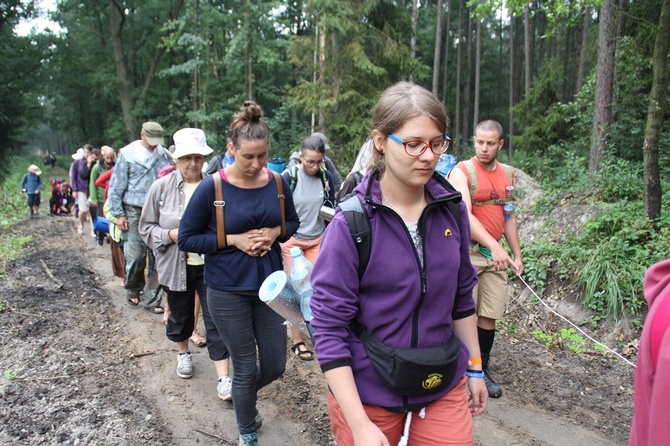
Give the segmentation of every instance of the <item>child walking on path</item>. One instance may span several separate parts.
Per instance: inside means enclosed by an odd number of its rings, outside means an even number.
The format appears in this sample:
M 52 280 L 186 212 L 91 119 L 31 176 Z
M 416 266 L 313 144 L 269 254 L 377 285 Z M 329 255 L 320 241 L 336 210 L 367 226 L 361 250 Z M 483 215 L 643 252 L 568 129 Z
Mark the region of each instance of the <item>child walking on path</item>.
M 42 186 L 41 173 L 42 173 L 38 166 L 34 165 L 30 165 L 28 168 L 21 181 L 20 188 L 20 193 L 27 193 L 27 205 L 29 206 L 30 214 L 29 213 L 30 218 L 40 218 L 39 210 L 40 200 L 40 193 Z

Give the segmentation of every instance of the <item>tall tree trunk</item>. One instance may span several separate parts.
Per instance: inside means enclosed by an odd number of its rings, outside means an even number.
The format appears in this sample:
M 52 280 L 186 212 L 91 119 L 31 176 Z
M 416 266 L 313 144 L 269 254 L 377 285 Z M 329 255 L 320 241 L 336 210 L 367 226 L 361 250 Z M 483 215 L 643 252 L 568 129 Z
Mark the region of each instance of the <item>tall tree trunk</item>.
M 504 76 L 501 75 L 504 71 L 504 49 L 503 26 L 503 11 L 501 8 L 500 12 L 500 16 L 496 32 L 498 40 L 499 48 L 498 61 L 498 65 L 497 88 L 496 86 L 497 93 L 496 104 L 496 108 L 503 108 L 503 93 L 505 89 L 504 86 Z M 510 47 L 511 45 L 511 37 L 510 39 Z
M 589 171 L 596 174 L 605 155 L 607 139 L 612 120 L 613 79 L 614 75 L 614 57 L 616 26 L 616 0 L 603 0 L 600 14 L 599 35 L 599 46 L 596 77 L 593 126 L 590 150 Z
M 138 103 L 142 104 L 146 102 L 154 76 L 159 63 L 166 50 L 165 46 L 161 45 L 157 45 L 154 52 L 147 74 L 146 74 L 144 83 L 138 98 Z M 177 0 L 173 5 L 170 13 L 169 20 L 175 20 L 179 17 L 181 9 L 184 3 L 184 0 Z M 157 27 L 158 30 L 161 27 Z
M 516 49 L 515 42 L 517 31 L 515 18 L 510 15 L 510 28 L 509 32 L 510 36 L 509 57 L 510 71 L 509 86 L 509 123 L 507 145 L 508 155 L 511 161 L 514 152 L 513 141 L 512 137 L 515 131 L 513 110 L 515 94 L 515 87 L 519 79 L 515 79 L 515 73 L 517 69 L 516 64 Z
M 447 22 L 445 35 L 444 48 L 443 78 L 442 81 L 442 101 L 446 109 L 447 105 L 448 85 L 449 56 L 449 52 L 451 44 L 450 36 L 451 20 L 451 6 L 449 1 L 447 1 Z
M 524 50 L 525 62 L 525 85 L 524 94 L 528 95 L 530 90 L 533 70 L 532 38 L 532 30 L 529 4 L 526 4 L 524 8 Z
M 463 110 L 463 129 L 462 133 L 464 141 L 468 141 L 470 137 L 470 106 L 472 99 L 472 95 L 473 61 L 473 51 L 474 49 L 472 44 L 473 36 L 473 18 L 470 9 L 466 5 L 468 16 L 467 43 L 466 52 L 467 50 L 467 75 L 465 88 L 463 98 L 465 102 Z
M 122 31 L 125 21 L 125 15 L 121 5 L 114 0 L 110 0 L 110 18 L 111 37 L 114 54 L 116 72 L 118 79 L 118 91 L 123 115 L 123 119 L 129 141 L 135 140 L 138 129 L 133 111 L 133 107 L 130 82 L 125 61 L 122 35 Z
M 667 60 L 670 41 L 670 0 L 663 0 L 653 55 L 653 79 L 649 102 L 645 136 L 643 147 L 644 179 L 645 183 L 645 215 L 650 219 L 655 220 L 661 215 L 662 193 L 659 170 L 659 145 L 664 113 L 667 108 L 666 97 L 668 86 L 668 65 Z
M 568 103 L 573 93 L 572 88 L 572 84 L 573 78 L 570 74 L 574 71 L 571 69 L 572 55 L 575 54 L 571 51 L 572 43 L 573 29 L 570 25 L 572 14 L 569 12 L 566 19 L 565 28 L 564 50 L 563 65 L 563 75 L 562 96 L 562 100 L 564 103 Z
M 515 83 L 513 92 L 514 90 L 513 104 L 515 105 L 519 103 L 522 97 L 523 61 L 524 34 L 523 29 L 524 30 L 523 17 L 516 17 L 512 19 L 515 21 L 514 29 L 515 27 L 514 38 L 514 81 Z
M 454 141 L 460 149 L 462 144 L 460 132 L 460 114 L 461 92 L 462 55 L 463 33 L 462 34 L 463 11 L 465 7 L 465 0 L 460 0 L 459 6 L 458 25 L 458 37 L 457 56 L 456 79 L 456 97 L 455 110 L 454 137 Z
M 543 8 L 549 7 L 541 4 L 536 8 L 535 27 L 537 31 L 538 50 L 537 51 L 537 63 L 533 66 L 541 67 L 547 55 L 546 30 L 547 30 L 547 18 Z
M 128 72 L 128 67 L 126 63 L 122 35 L 125 19 L 124 5 L 117 0 L 110 0 L 110 13 L 109 17 L 116 72 L 118 79 L 118 88 L 124 123 L 129 141 L 139 138 L 139 131 L 132 98 L 133 89 Z M 141 104 L 146 101 L 158 64 L 166 50 L 163 46 L 157 46 L 144 79 L 143 85 L 137 98 L 137 103 Z M 172 7 L 170 15 L 171 20 L 177 18 L 185 0 L 177 0 Z
M 417 34 L 418 12 L 418 0 L 413 0 L 413 10 L 411 19 L 411 23 L 412 31 L 410 45 L 411 57 L 412 61 L 416 59 L 416 48 Z M 414 79 L 413 75 L 411 75 L 410 80 Z
M 244 15 L 246 30 L 245 62 L 246 95 L 247 100 L 253 100 L 253 90 L 254 86 L 253 71 L 253 33 L 251 7 L 251 0 L 247 0 Z
M 320 28 L 319 43 L 319 75 L 321 80 L 325 83 L 326 75 L 326 41 L 327 43 L 326 34 L 326 27 L 324 23 Z M 318 125 L 320 130 L 324 131 L 326 124 L 326 113 L 323 105 L 325 98 L 325 91 L 322 87 L 321 101 L 320 99 Z
M 622 44 L 623 40 L 620 38 L 624 36 L 627 11 L 629 0 L 619 0 L 615 18 L 616 24 L 616 30 L 615 39 L 616 43 L 614 52 L 615 56 L 614 61 L 614 85 L 618 85 L 621 81 L 621 70 L 617 70 L 616 67 L 618 62 L 616 56 L 622 53 Z M 612 118 L 612 122 L 617 122 L 618 118 L 618 108 L 613 110 Z M 613 98 L 614 102 L 617 102 L 617 98 Z
M 480 94 L 480 86 L 481 72 L 480 68 L 481 62 L 481 41 L 482 37 L 481 32 L 481 20 L 477 20 L 476 32 L 475 59 L 475 69 L 474 90 L 473 117 L 472 128 L 474 129 L 478 122 L 479 118 Z
M 440 65 L 442 34 L 442 21 L 444 13 L 443 8 L 443 0 L 438 0 L 437 9 L 436 27 L 433 70 L 432 87 L 432 92 L 437 97 L 438 93 L 440 74 Z
M 192 98 L 192 111 L 200 111 L 201 104 L 200 97 L 201 93 L 200 88 L 200 68 L 196 66 L 193 73 Z M 199 0 L 195 0 L 193 7 L 193 31 L 199 35 L 199 22 L 200 2 Z M 197 50 L 195 55 L 196 59 L 200 59 L 200 50 Z M 195 127 L 201 127 L 200 121 L 196 121 L 193 123 Z
M 589 35 L 589 30 L 591 26 L 591 8 L 586 7 L 583 15 L 582 26 L 578 48 L 579 56 L 579 60 L 577 70 L 577 78 L 575 91 L 578 92 L 582 89 L 584 81 L 586 66 L 586 59 Z

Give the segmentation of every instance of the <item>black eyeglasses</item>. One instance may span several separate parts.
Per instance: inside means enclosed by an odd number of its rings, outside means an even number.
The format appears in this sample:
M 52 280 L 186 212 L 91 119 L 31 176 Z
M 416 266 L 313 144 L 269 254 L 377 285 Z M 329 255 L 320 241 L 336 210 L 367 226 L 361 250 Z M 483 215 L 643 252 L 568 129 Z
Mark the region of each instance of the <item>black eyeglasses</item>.
M 324 162 L 324 160 L 317 161 L 311 160 L 303 159 L 304 163 L 309 166 L 312 167 L 317 166 L 321 166 Z
M 392 134 L 388 134 L 387 136 L 394 141 L 400 144 L 403 144 L 405 152 L 410 156 L 421 156 L 429 147 L 435 155 L 441 155 L 447 151 L 451 144 L 451 140 L 448 135 L 444 135 L 444 138 L 429 142 L 418 140 L 405 141 Z

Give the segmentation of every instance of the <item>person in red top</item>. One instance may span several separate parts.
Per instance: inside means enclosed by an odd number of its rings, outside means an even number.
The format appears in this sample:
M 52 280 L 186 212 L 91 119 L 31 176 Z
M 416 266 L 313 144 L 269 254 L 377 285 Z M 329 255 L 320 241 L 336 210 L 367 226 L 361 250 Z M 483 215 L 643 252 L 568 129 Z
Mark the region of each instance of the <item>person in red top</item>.
M 523 267 L 516 217 L 514 213 L 513 188 L 515 184 L 515 176 L 512 168 L 497 161 L 497 156 L 504 144 L 501 124 L 492 120 L 484 120 L 477 125 L 474 138 L 475 156 L 456 165 L 449 175 L 449 180 L 456 189 L 461 192 L 468 209 L 471 229 L 471 242 L 470 255 L 472 263 L 477 269 L 479 282 L 473 293 L 477 307 L 477 320 L 479 340 L 483 365 L 484 377 L 490 397 L 497 398 L 502 395 L 502 389 L 490 376 L 488 369 L 490 357 L 495 335 L 495 322 L 503 317 L 508 298 L 507 289 L 507 268 L 512 267 L 516 275 L 522 275 Z M 501 244 L 503 234 L 511 250 L 513 257 L 508 254 Z
M 114 275 L 120 279 L 121 286 L 124 286 L 125 276 L 125 259 L 123 255 L 123 248 L 120 239 L 115 240 L 112 234 L 110 234 L 108 239 L 110 243 L 112 256 L 112 270 Z M 107 199 L 108 186 L 114 169 L 114 166 L 98 177 L 95 181 L 95 186 L 105 188 L 104 198 L 106 203 Z M 109 219 L 110 216 L 108 212 L 104 212 L 105 207 L 104 205 L 101 211 L 103 216 Z
M 660 445 L 667 444 L 670 438 L 670 426 L 668 422 L 670 409 L 670 258 L 650 266 L 645 275 L 644 282 L 644 297 L 649 306 L 641 336 L 638 353 L 634 392 L 634 410 L 628 446 Z

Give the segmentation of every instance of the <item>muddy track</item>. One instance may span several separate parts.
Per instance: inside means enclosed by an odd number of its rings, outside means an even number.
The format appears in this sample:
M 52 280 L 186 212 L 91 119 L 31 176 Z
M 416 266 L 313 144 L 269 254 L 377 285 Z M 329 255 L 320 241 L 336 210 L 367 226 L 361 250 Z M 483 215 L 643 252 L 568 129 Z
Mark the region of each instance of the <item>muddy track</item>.
M 22 234 L 34 235 L 22 258 L 9 264 L 0 287 L 0 300 L 5 306 L 0 315 L 0 343 L 3 353 L 0 393 L 0 445 L 236 445 L 237 433 L 232 404 L 217 399 L 215 373 L 206 351 L 191 345 L 196 375 L 190 380 L 181 380 L 175 375 L 176 349 L 165 337 L 161 317 L 127 305 L 117 279 L 111 274 L 109 245 L 99 246 L 88 235 L 77 236 L 73 217 L 47 217 L 26 221 L 15 229 Z M 590 354 L 576 355 L 531 341 L 519 327 L 502 331 L 496 342 L 492 372 L 506 391 L 502 399 L 492 401 L 489 412 L 475 421 L 476 445 L 625 445 L 632 412 L 633 369 L 605 356 Z M 316 361 L 302 362 L 290 353 L 285 376 L 259 393 L 259 407 L 264 420 L 259 439 L 261 445 L 332 445 L 326 403 L 327 388 Z M 524 325 L 525 312 L 510 312 L 517 325 Z

